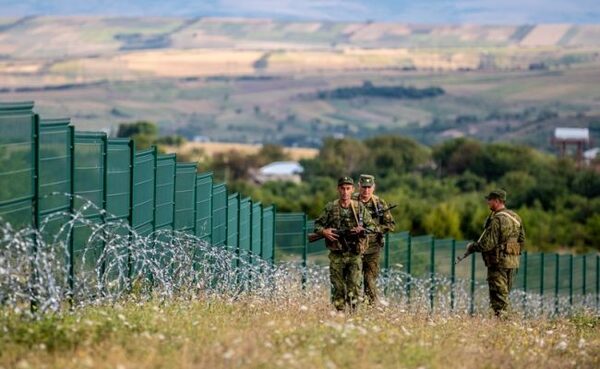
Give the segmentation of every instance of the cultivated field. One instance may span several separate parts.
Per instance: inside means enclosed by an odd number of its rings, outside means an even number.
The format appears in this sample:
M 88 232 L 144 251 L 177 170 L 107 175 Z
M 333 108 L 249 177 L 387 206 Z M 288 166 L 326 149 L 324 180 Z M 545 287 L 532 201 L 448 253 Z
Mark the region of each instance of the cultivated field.
M 263 145 L 253 144 L 230 143 L 224 142 L 188 142 L 179 147 L 165 146 L 163 147 L 167 153 L 174 153 L 183 155 L 190 158 L 195 153 L 201 153 L 211 157 L 219 153 L 226 153 L 230 151 L 236 151 L 246 155 L 257 154 Z M 308 148 L 285 148 L 284 152 L 289 155 L 292 160 L 311 159 L 315 157 L 318 153 L 318 149 Z
M 473 136 L 482 140 L 505 140 L 522 142 L 549 149 L 549 139 L 555 126 L 587 127 L 600 120 L 600 25 L 480 26 L 476 25 L 434 26 L 379 23 L 284 22 L 265 19 L 167 18 L 33 17 L 21 19 L 3 18 L 0 23 L 0 101 L 35 100 L 38 113 L 47 118 L 70 116 L 79 130 L 115 129 L 119 123 L 146 119 L 157 122 L 165 134 L 177 133 L 188 137 L 205 136 L 217 141 L 248 143 L 278 143 L 288 146 L 317 147 L 325 136 L 350 136 L 361 138 L 379 134 L 401 133 L 431 144 L 447 137 Z M 421 99 L 400 99 L 360 96 L 350 99 L 319 99 L 319 91 L 362 85 L 366 80 L 378 86 L 442 87 L 445 95 Z M 600 140 L 600 132 L 592 131 L 592 137 Z
M 566 318 L 545 318 L 525 319 L 517 317 L 502 321 L 484 316 L 440 315 L 405 311 L 396 307 L 365 309 L 351 316 L 339 315 L 331 311 L 323 295 L 323 301 L 305 301 L 300 297 L 276 301 L 245 299 L 234 301 L 204 298 L 191 301 L 147 302 L 130 302 L 107 306 L 89 307 L 61 314 L 45 316 L 36 321 L 21 320 L 5 310 L 0 314 L 0 368 L 302 368 L 545 368 L 598 368 L 600 361 L 600 318 L 582 314 Z

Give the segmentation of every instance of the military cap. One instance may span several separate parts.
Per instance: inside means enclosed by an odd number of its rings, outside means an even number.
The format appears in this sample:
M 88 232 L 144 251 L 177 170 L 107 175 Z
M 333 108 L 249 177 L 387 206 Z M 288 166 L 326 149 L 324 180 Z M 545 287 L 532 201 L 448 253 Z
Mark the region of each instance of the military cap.
M 499 199 L 503 201 L 506 201 L 506 197 L 507 195 L 506 191 L 499 189 L 498 189 L 491 191 L 486 197 L 485 195 L 486 200 L 493 199 Z
M 345 176 L 340 178 L 339 178 L 338 182 L 338 186 L 340 186 L 344 184 L 347 184 L 354 185 L 354 182 L 352 178 L 347 176 Z
M 374 180 L 374 176 L 365 174 L 361 174 L 359 180 L 359 185 L 363 187 L 369 187 L 373 186 L 375 182 Z

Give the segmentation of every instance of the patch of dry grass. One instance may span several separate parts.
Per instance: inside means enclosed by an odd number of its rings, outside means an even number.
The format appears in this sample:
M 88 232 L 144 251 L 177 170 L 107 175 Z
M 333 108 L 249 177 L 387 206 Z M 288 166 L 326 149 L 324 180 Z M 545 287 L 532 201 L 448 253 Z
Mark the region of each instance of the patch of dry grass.
M 570 318 L 522 320 L 518 318 L 502 321 L 482 316 L 448 315 L 433 315 L 405 311 L 398 307 L 362 310 L 349 317 L 332 312 L 323 295 L 322 300 L 312 303 L 299 297 L 273 301 L 243 299 L 235 302 L 219 299 L 139 303 L 131 302 L 108 306 L 88 307 L 58 316 L 47 316 L 37 321 L 25 321 L 5 312 L 0 315 L 0 368 L 230 368 L 234 367 L 263 368 L 503 368 L 509 367 L 546 368 L 597 368 L 600 364 L 600 318 L 583 315 Z
M 219 153 L 223 153 L 231 151 L 237 151 L 245 155 L 252 155 L 258 153 L 262 146 L 263 145 L 257 144 L 229 143 L 220 142 L 188 142 L 179 147 L 164 146 L 166 152 L 187 155 L 199 152 L 211 156 Z M 292 160 L 309 159 L 316 157 L 318 153 L 318 149 L 310 148 L 284 148 L 284 152 L 290 156 Z

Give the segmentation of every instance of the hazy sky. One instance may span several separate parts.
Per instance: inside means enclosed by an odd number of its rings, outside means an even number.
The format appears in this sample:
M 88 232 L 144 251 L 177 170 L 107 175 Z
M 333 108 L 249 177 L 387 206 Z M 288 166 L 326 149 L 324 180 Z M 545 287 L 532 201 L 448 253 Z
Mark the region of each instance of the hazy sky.
M 600 0 L 199 0 L 194 1 L 184 0 L 0 0 L 0 16 L 49 15 L 76 15 L 145 16 L 184 16 L 189 17 L 202 16 L 263 17 L 284 19 L 350 21 L 362 21 L 366 20 L 406 22 L 411 23 L 469 23 L 502 24 L 545 23 L 600 23 Z

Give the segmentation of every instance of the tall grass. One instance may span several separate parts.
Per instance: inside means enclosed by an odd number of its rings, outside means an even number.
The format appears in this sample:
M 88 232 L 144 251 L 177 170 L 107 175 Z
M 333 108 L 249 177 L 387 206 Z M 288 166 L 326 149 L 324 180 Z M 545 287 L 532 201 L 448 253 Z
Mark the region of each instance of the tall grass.
M 398 306 L 369 308 L 364 306 L 356 314 L 346 315 L 332 312 L 325 291 L 320 298 L 305 298 L 300 294 L 288 298 L 264 299 L 245 297 L 240 299 L 199 296 L 195 299 L 183 299 L 142 301 L 130 298 L 111 305 L 88 306 L 77 310 L 44 315 L 32 321 L 9 310 L 0 310 L 0 368 L 231 368 L 236 367 L 259 368 L 395 368 L 596 368 L 600 367 L 600 317 L 588 314 L 576 314 L 566 318 L 544 318 L 523 319 L 515 315 L 507 320 L 500 320 L 484 315 L 471 316 L 462 314 L 430 314 L 405 310 Z

